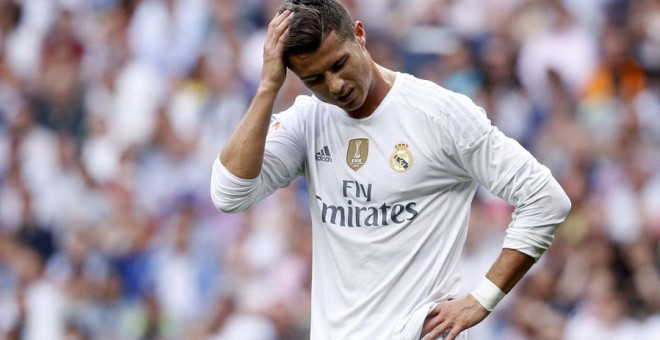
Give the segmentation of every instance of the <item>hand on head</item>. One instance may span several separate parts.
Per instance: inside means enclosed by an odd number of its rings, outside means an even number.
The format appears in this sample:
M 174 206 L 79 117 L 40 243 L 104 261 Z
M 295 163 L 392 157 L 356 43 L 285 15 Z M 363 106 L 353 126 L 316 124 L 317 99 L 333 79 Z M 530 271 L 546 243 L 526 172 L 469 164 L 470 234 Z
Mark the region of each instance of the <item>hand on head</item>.
M 286 68 L 283 56 L 283 48 L 284 42 L 287 36 L 289 25 L 293 12 L 289 10 L 284 10 L 276 15 L 269 24 L 263 52 L 263 64 L 261 80 L 262 85 L 272 87 L 279 89 L 283 84 L 286 77 Z

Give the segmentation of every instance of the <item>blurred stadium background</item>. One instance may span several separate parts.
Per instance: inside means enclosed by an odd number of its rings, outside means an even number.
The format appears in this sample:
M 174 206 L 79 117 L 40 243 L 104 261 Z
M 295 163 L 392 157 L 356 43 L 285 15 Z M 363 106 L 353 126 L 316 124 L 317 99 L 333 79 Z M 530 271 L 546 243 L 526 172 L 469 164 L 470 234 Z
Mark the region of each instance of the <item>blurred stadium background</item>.
M 211 164 L 245 110 L 259 78 L 264 27 L 283 0 L 0 0 L 0 339 L 306 339 L 309 325 L 310 229 L 303 181 L 297 181 L 242 215 L 224 215 L 213 209 L 208 192 Z M 554 246 L 486 321 L 471 331 L 469 339 L 660 339 L 660 0 L 342 0 L 354 16 L 365 23 L 370 51 L 377 61 L 394 69 L 410 72 L 472 97 L 504 132 L 521 142 L 552 170 L 573 201 L 573 212 L 559 231 Z M 464 292 L 469 292 L 483 276 L 498 253 L 512 209 L 481 190 L 473 203 L 471 228 L 463 255 Z M 295 77 L 289 77 L 277 103 L 277 111 L 287 107 L 304 89 Z

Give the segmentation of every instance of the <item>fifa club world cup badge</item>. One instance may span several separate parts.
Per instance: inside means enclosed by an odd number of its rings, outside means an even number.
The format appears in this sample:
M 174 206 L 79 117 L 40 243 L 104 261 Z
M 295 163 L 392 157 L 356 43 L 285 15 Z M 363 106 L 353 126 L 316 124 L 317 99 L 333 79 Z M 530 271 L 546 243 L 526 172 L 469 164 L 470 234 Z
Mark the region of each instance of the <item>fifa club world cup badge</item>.
M 412 167 L 413 163 L 413 157 L 412 153 L 408 149 L 408 144 L 403 143 L 399 143 L 395 145 L 395 149 L 390 157 L 390 166 L 394 171 L 399 172 L 404 172 L 408 170 Z
M 346 160 L 348 166 L 355 171 L 359 170 L 365 163 L 367 159 L 369 150 L 369 140 L 365 138 L 360 138 L 356 139 L 351 139 L 348 144 Z

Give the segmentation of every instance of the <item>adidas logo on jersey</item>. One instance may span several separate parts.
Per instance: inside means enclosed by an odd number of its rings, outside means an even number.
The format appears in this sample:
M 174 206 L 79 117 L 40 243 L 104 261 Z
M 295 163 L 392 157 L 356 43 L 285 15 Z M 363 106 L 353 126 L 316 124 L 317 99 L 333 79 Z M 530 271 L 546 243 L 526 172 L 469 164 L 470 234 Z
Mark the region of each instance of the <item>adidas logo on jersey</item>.
M 332 160 L 330 152 L 328 147 L 326 146 L 324 146 L 320 151 L 316 152 L 315 157 L 316 161 L 328 162 L 332 162 Z

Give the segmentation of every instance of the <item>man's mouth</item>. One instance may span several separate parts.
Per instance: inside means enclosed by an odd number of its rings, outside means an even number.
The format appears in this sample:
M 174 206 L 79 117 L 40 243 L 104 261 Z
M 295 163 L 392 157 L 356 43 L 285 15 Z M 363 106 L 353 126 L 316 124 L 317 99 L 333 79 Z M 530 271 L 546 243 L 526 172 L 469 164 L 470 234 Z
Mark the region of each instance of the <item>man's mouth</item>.
M 354 90 L 352 87 L 345 95 L 338 97 L 338 100 L 341 102 L 347 102 L 351 99 L 353 92 L 354 94 Z

